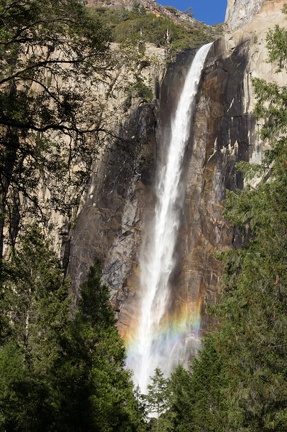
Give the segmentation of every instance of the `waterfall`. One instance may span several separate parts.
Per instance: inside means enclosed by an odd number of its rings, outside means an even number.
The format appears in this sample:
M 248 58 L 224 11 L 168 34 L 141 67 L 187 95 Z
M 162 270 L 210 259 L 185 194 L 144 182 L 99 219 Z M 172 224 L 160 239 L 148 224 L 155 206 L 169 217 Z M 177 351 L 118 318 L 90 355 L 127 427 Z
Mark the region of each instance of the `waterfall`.
M 184 186 L 181 181 L 184 157 L 190 134 L 190 129 L 194 111 L 198 86 L 204 62 L 211 44 L 202 47 L 197 53 L 188 72 L 174 117 L 171 121 L 171 136 L 168 146 L 165 160 L 159 163 L 156 190 L 156 205 L 154 218 L 143 245 L 140 258 L 141 278 L 141 291 L 139 321 L 133 340 L 127 347 L 127 366 L 134 371 L 134 381 L 142 393 L 146 393 L 149 377 L 153 375 L 155 368 L 159 367 L 165 375 L 169 376 L 176 365 L 183 362 L 188 358 L 191 350 L 199 347 L 199 310 L 192 311 L 189 304 L 182 305 L 180 312 L 174 313 L 171 303 L 171 292 L 170 279 L 176 263 L 175 250 L 179 227 L 180 213 L 182 209 L 184 197 Z

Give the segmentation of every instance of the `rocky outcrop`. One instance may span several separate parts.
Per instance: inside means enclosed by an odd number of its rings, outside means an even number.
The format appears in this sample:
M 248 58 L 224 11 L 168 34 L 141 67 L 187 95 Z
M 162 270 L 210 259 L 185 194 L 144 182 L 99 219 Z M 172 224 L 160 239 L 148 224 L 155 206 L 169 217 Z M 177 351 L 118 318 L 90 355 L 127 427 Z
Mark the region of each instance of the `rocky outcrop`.
M 241 27 L 251 20 L 259 11 L 261 7 L 265 0 L 228 0 L 228 2 L 225 20 L 231 30 L 235 30 Z
M 185 175 L 187 187 L 184 210 L 182 216 L 180 236 L 177 246 L 178 263 L 173 275 L 174 293 L 181 302 L 194 305 L 202 310 L 203 329 L 211 320 L 207 312 L 207 305 L 215 303 L 220 295 L 220 286 L 219 282 L 222 271 L 220 262 L 216 260 L 215 253 L 239 244 L 241 240 L 229 227 L 222 213 L 226 189 L 243 188 L 243 178 L 236 168 L 236 163 L 243 160 L 255 162 L 261 159 L 266 145 L 260 141 L 258 133 L 260 126 L 253 116 L 254 107 L 256 102 L 251 80 L 255 76 L 274 81 L 274 68 L 267 60 L 267 53 L 264 43 L 268 29 L 266 22 L 267 18 L 271 26 L 276 23 L 287 26 L 279 2 L 269 2 L 268 7 L 264 6 L 259 14 L 254 17 L 248 25 L 232 34 L 228 34 L 213 45 L 208 56 L 202 82 L 193 131 L 193 141 L 186 156 L 186 166 Z M 158 132 L 171 114 L 172 107 L 176 105 L 178 95 L 187 67 L 191 60 L 193 52 L 179 58 L 175 64 L 171 65 L 161 88 L 158 119 Z M 137 317 L 136 293 L 139 284 L 138 280 L 139 270 L 137 263 L 127 279 L 125 299 L 120 308 L 119 325 L 122 335 L 128 334 L 130 325 Z M 280 83 L 286 82 L 287 75 L 277 74 L 275 79 Z M 165 127 L 165 134 L 169 135 L 169 130 Z
M 228 0 L 227 8 L 226 13 L 225 20 L 228 26 L 231 31 L 235 31 L 243 27 L 255 18 L 264 15 L 264 13 L 273 13 L 282 9 L 286 2 L 282 0 Z M 265 28 L 270 27 L 271 23 L 265 15 L 265 20 L 264 24 Z M 253 28 L 254 33 L 257 33 L 259 29 Z
M 87 0 L 86 2 L 87 6 L 102 7 L 107 7 L 115 9 L 120 9 L 124 8 L 131 11 L 136 10 L 142 10 L 148 13 L 151 13 L 158 17 L 168 17 L 178 24 L 197 25 L 198 22 L 189 14 L 184 13 L 177 10 L 178 9 L 163 6 L 154 0 L 94 0 Z
M 195 304 L 202 309 L 204 326 L 209 323 L 206 305 L 216 302 L 220 292 L 219 279 L 222 271 L 220 263 L 215 259 L 214 253 L 232 246 L 241 241 L 229 227 L 222 214 L 222 203 L 227 189 L 243 188 L 243 180 L 236 168 L 236 163 L 241 160 L 256 162 L 260 160 L 265 148 L 258 135 L 260 125 L 252 116 L 256 100 L 252 86 L 253 76 L 285 83 L 287 78 L 283 73 L 275 75 L 273 65 L 267 62 L 267 52 L 264 43 L 268 29 L 276 24 L 286 26 L 286 20 L 282 10 L 282 1 L 266 1 L 258 13 L 242 28 L 227 34 L 213 45 L 208 56 L 201 83 L 191 143 L 186 155 L 185 176 L 187 187 L 179 240 L 177 246 L 178 263 L 173 275 L 174 290 L 180 301 Z M 111 141 L 92 178 L 87 196 L 72 233 L 69 271 L 76 289 L 85 278 L 88 269 L 96 257 L 101 259 L 104 270 L 104 278 L 110 288 L 114 307 L 118 314 L 119 328 L 124 338 L 138 313 L 137 296 L 140 271 L 138 263 L 138 256 L 144 228 L 153 211 L 153 179 L 159 139 L 164 134 L 168 137 L 169 129 L 164 127 L 175 106 L 193 52 L 188 52 L 179 57 L 176 63 L 170 65 L 160 89 L 160 97 L 156 109 L 149 105 L 139 106 L 122 126 L 118 139 Z
M 203 320 L 206 325 L 210 319 L 205 313 L 207 303 L 215 303 L 220 292 L 219 277 L 221 273 L 220 263 L 215 260 L 214 253 L 226 248 L 238 245 L 241 240 L 236 233 L 230 230 L 222 214 L 222 203 L 227 189 L 243 188 L 243 180 L 236 168 L 237 161 L 246 161 L 257 162 L 261 160 L 266 146 L 259 138 L 260 123 L 253 116 L 256 100 L 252 84 L 252 78 L 257 77 L 283 84 L 287 82 L 287 76 L 283 73 L 275 73 L 274 65 L 267 62 L 268 54 L 265 45 L 266 33 L 276 24 L 287 27 L 286 19 L 281 10 L 282 2 L 275 1 L 265 3 L 260 12 L 248 24 L 231 35 L 227 34 L 213 45 L 208 56 L 204 73 L 201 94 L 195 120 L 193 154 L 189 169 L 188 191 L 186 199 L 187 207 L 184 239 L 188 235 L 189 241 L 185 241 L 182 255 L 185 267 L 188 271 L 182 272 L 181 278 L 186 287 L 193 287 L 203 301 Z
M 88 135 L 87 145 L 79 150 L 84 159 L 76 158 L 64 168 L 62 175 L 49 175 L 45 172 L 41 173 L 37 195 L 37 200 L 46 233 L 51 240 L 54 248 L 71 280 L 72 290 L 78 297 L 80 284 L 86 279 L 89 267 L 98 259 L 103 263 L 116 235 L 123 230 L 122 226 L 132 224 L 130 215 L 126 218 L 128 203 L 129 196 L 132 203 L 137 199 L 131 196 L 139 171 L 143 184 L 147 179 L 153 163 L 148 160 L 150 141 L 147 137 L 154 128 L 154 106 L 146 104 L 146 98 L 156 96 L 161 78 L 165 69 L 165 48 L 158 48 L 151 44 L 146 44 L 145 54 L 139 53 L 137 48 L 119 49 L 118 44 L 113 43 L 107 58 L 109 65 L 105 71 L 105 75 L 87 77 L 78 75 L 79 82 L 83 83 L 85 104 L 81 105 L 79 112 L 84 122 L 92 120 L 99 130 Z M 74 154 L 73 140 L 61 140 L 63 162 L 66 155 Z M 22 224 L 31 225 L 31 217 L 21 201 L 25 215 Z M 81 176 L 80 181 L 72 183 L 74 172 Z M 72 180 L 68 184 L 66 177 Z M 51 190 L 55 194 L 51 198 Z

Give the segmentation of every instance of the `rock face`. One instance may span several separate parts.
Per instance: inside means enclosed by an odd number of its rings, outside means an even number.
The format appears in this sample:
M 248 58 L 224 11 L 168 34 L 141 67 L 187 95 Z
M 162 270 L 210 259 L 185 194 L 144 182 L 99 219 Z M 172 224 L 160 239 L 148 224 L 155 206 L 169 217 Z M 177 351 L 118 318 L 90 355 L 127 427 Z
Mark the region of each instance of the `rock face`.
M 77 291 L 81 283 L 85 280 L 89 267 L 94 264 L 96 258 L 100 260 L 104 268 L 105 278 L 111 288 L 116 308 L 117 298 L 123 290 L 123 284 L 132 266 L 139 243 L 140 222 L 142 218 L 142 209 L 146 204 L 142 198 L 148 195 L 146 190 L 150 184 L 154 169 L 155 136 L 154 132 L 155 124 L 154 107 L 147 105 L 137 109 L 126 124 L 122 128 L 117 139 L 111 142 L 98 168 L 93 174 L 86 200 L 80 213 L 71 237 L 71 252 L 69 264 L 69 270 L 73 283 L 74 290 Z
M 189 14 L 184 13 L 173 8 L 163 6 L 154 0 L 92 0 L 86 0 L 87 6 L 92 7 L 106 7 L 116 9 L 120 9 L 124 8 L 130 11 L 137 10 L 143 10 L 148 13 L 154 14 L 157 18 L 163 17 L 167 17 L 176 23 L 188 28 L 193 27 L 197 27 L 200 23 L 196 20 Z
M 260 125 L 254 118 L 253 113 L 256 101 L 252 85 L 252 78 L 257 77 L 283 84 L 287 81 L 286 74 L 275 74 L 274 66 L 267 62 L 267 52 L 264 41 L 268 30 L 276 24 L 286 27 L 286 19 L 282 11 L 282 1 L 265 2 L 261 10 L 246 26 L 232 34 L 226 34 L 224 38 L 214 43 L 207 58 L 193 132 L 194 140 L 192 154 L 188 169 L 186 204 L 185 216 L 182 230 L 181 255 L 179 277 L 181 289 L 195 293 L 202 304 L 203 324 L 207 324 L 210 318 L 205 313 L 207 303 L 215 303 L 220 292 L 219 277 L 221 273 L 220 263 L 215 260 L 214 253 L 233 246 L 240 241 L 235 232 L 231 231 L 222 215 L 222 203 L 227 189 L 243 188 L 243 181 L 241 175 L 236 169 L 236 162 L 243 161 L 257 162 L 261 160 L 266 144 L 261 142 L 258 134 Z
M 235 30 L 241 27 L 247 23 L 254 16 L 258 13 L 261 7 L 265 0 L 228 0 L 226 15 L 225 19 L 228 25 L 231 30 Z
M 261 160 L 266 144 L 261 142 L 258 135 L 260 124 L 254 118 L 253 113 L 256 101 L 252 85 L 252 77 L 258 77 L 284 84 L 287 80 L 286 74 L 275 74 L 273 65 L 267 62 L 267 51 L 264 43 L 268 29 L 276 24 L 286 27 L 286 17 L 281 13 L 282 2 L 267 2 L 258 14 L 243 28 L 230 35 L 226 34 L 224 38 L 214 43 L 207 58 L 193 130 L 194 138 L 192 153 L 188 166 L 186 204 L 183 221 L 178 272 L 179 285 L 182 292 L 193 292 L 202 306 L 203 328 L 209 323 L 209 316 L 205 313 L 207 304 L 216 302 L 220 291 L 219 279 L 222 270 L 219 263 L 214 257 L 214 253 L 236 245 L 241 241 L 228 226 L 222 215 L 222 203 L 227 189 L 233 190 L 243 187 L 243 180 L 236 168 L 237 161 L 246 161 L 257 162 Z
M 141 8 L 148 13 L 152 13 L 159 17 L 167 15 L 172 18 L 175 14 L 170 13 L 168 9 L 153 0 L 140 0 L 136 1 L 132 0 L 87 0 L 86 3 L 90 8 L 91 6 L 98 7 L 106 7 L 115 9 L 119 9 L 124 8 L 130 11 L 136 10 Z M 192 22 L 195 21 L 194 19 L 186 15 L 185 14 L 185 18 Z M 184 15 L 182 12 L 178 11 L 178 16 Z
M 145 187 L 150 181 L 150 174 L 153 170 L 154 135 L 155 123 L 154 106 L 146 104 L 134 85 L 137 79 L 142 83 L 143 87 L 156 95 L 165 66 L 165 53 L 163 49 L 147 43 L 145 56 L 135 54 L 119 49 L 118 44 L 112 44 L 113 55 L 118 61 L 118 69 L 108 76 L 105 83 L 97 88 L 97 94 L 90 94 L 96 103 L 100 99 L 102 110 L 103 126 L 103 134 L 95 137 L 91 144 L 95 148 L 96 154 L 93 164 L 89 181 L 78 207 L 76 216 L 66 229 L 62 229 L 62 259 L 65 269 L 70 276 L 73 294 L 78 297 L 80 285 L 85 281 L 89 269 L 97 258 L 103 267 L 111 249 L 116 248 L 114 242 L 118 242 L 124 258 L 124 265 L 119 264 L 119 258 L 111 266 L 108 283 L 116 291 L 122 288 L 125 273 L 131 268 L 130 263 L 137 248 L 137 233 L 141 212 L 141 196 Z M 116 272 L 121 274 L 120 284 L 116 282 Z
M 284 1 L 248 2 L 237 0 L 237 7 L 251 5 L 253 12 L 261 7 L 260 12 L 243 27 L 214 43 L 208 56 L 201 83 L 193 130 L 193 141 L 186 156 L 185 177 L 187 189 L 179 239 L 177 246 L 178 263 L 173 276 L 175 289 L 182 301 L 197 303 L 202 310 L 203 327 L 209 323 L 209 317 L 206 312 L 206 305 L 215 302 L 220 294 L 219 279 L 222 270 L 220 263 L 214 258 L 214 253 L 229 247 L 240 241 L 228 226 L 222 215 L 222 203 L 227 189 L 243 188 L 243 179 L 236 169 L 236 163 L 242 160 L 255 162 L 260 160 L 265 148 L 258 135 L 260 124 L 252 117 L 256 100 L 252 86 L 252 77 L 260 77 L 268 81 L 276 79 L 279 84 L 286 83 L 287 77 L 283 73 L 275 75 L 274 67 L 267 61 L 267 52 L 264 43 L 268 29 L 276 24 L 286 26 L 286 19 L 281 11 Z M 125 337 L 138 314 L 136 296 L 139 286 L 139 274 L 138 255 L 146 220 L 150 218 L 154 205 L 153 182 L 159 134 L 169 134 L 169 130 L 162 127 L 174 108 L 189 64 L 194 53 L 190 52 L 181 56 L 176 63 L 170 66 L 161 87 L 156 110 L 151 106 L 140 106 L 122 127 L 119 140 L 111 142 L 109 149 L 91 180 L 89 192 L 72 233 L 69 271 L 76 287 L 84 280 L 88 269 L 96 257 L 100 258 L 104 269 L 104 278 L 110 287 L 114 307 L 117 312 L 120 332 Z M 229 3 L 228 15 L 231 21 L 231 1 Z

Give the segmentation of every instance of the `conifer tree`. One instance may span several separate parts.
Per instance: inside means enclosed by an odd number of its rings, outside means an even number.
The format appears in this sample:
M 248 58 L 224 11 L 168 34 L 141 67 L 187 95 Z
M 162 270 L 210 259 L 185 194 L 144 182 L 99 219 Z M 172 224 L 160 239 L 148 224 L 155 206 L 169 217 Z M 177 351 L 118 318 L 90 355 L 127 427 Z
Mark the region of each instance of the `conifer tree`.
M 201 431 L 210 432 L 221 432 L 226 412 L 222 390 L 225 384 L 223 362 L 219 352 L 215 349 L 216 339 L 214 336 L 209 336 L 204 343 L 204 348 L 199 355 L 199 359 L 195 358 L 192 363 L 190 371 L 186 371 L 180 364 L 172 375 L 170 381 L 170 388 L 171 400 L 170 405 L 171 417 L 173 420 L 173 431 L 180 432 L 197 432 Z
M 150 422 L 150 430 L 157 432 L 166 432 L 170 431 L 170 426 L 171 426 L 168 409 L 169 411 L 170 393 L 169 380 L 165 378 L 163 372 L 157 367 L 154 374 L 151 378 L 150 376 L 151 382 L 147 387 L 148 393 L 142 396 L 145 404 L 145 408 L 147 417 L 151 419 Z
M 114 314 L 109 301 L 109 293 L 107 287 L 101 283 L 101 275 L 99 264 L 92 268 L 87 281 L 82 288 L 82 297 L 77 309 L 72 317 L 68 294 L 69 286 L 57 259 L 39 229 L 33 226 L 22 238 L 10 261 L 3 263 L 1 276 L 0 315 L 4 325 L 1 329 L 0 362 L 0 430 L 11 432 L 107 432 L 139 432 L 145 430 L 143 418 L 134 395 L 129 371 L 124 370 L 125 351 L 122 342 L 115 326 Z
M 63 395 L 61 412 L 65 414 L 59 424 L 59 431 L 89 431 L 140 432 L 145 428 L 138 404 L 133 393 L 133 387 L 130 377 L 130 372 L 124 369 L 125 352 L 122 341 L 115 326 L 114 313 L 110 305 L 108 288 L 101 281 L 101 274 L 99 264 L 95 264 L 90 270 L 87 282 L 83 284 L 81 292 L 81 299 L 74 318 L 71 322 L 63 342 L 65 357 L 56 365 L 55 372 L 61 389 L 59 393 Z
M 23 236 L 19 249 L 13 252 L 13 256 L 9 263 L 3 263 L 1 277 L 1 291 L 0 306 L 1 316 L 6 325 L 2 328 L 0 352 L 0 429 L 7 431 L 44 431 L 51 430 L 56 412 L 59 407 L 57 397 L 55 393 L 55 384 L 52 372 L 55 363 L 61 356 L 60 336 L 67 326 L 69 313 L 68 286 L 64 280 L 63 273 L 55 256 L 48 245 L 44 240 L 40 230 L 34 226 Z

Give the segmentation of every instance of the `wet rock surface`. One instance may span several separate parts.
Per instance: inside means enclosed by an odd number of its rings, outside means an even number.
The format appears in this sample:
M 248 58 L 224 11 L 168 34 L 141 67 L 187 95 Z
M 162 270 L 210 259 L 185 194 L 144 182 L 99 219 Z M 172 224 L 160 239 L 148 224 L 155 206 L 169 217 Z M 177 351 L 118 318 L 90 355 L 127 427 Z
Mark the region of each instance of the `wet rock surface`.
M 187 188 L 181 236 L 179 242 L 179 249 L 181 268 L 178 268 L 181 296 L 185 295 L 201 308 L 203 329 L 210 322 L 210 318 L 206 313 L 207 305 L 216 303 L 220 292 L 219 280 L 222 273 L 221 263 L 214 257 L 216 253 L 232 246 L 232 233 L 222 213 L 226 188 L 233 190 L 242 187 L 242 179 L 236 168 L 236 161 L 249 159 L 250 133 L 253 123 L 252 116 L 245 112 L 243 104 L 244 97 L 243 80 L 248 62 L 248 44 L 242 44 L 233 51 L 231 57 L 224 57 L 224 46 L 218 41 L 211 48 L 206 64 L 202 79 L 200 97 L 195 117 L 193 131 L 193 140 L 190 160 L 186 174 Z
M 254 17 L 248 25 L 232 34 L 227 34 L 212 46 L 205 65 L 198 95 L 198 101 L 191 138 L 186 152 L 183 179 L 186 188 L 184 206 L 181 217 L 181 225 L 176 252 L 177 264 L 171 278 L 171 283 L 178 300 L 201 310 L 203 330 L 211 322 L 207 310 L 207 305 L 217 302 L 220 290 L 221 263 L 214 258 L 216 252 L 238 245 L 241 241 L 230 228 L 222 213 L 226 189 L 243 188 L 243 178 L 236 168 L 237 161 L 260 160 L 265 147 L 258 137 L 258 125 L 253 116 L 255 98 L 252 86 L 252 76 L 261 77 L 269 80 L 275 75 L 272 66 L 266 62 L 267 54 L 263 44 L 268 28 L 266 20 L 272 25 L 287 22 L 280 9 L 281 2 L 266 2 L 261 13 Z M 176 63 L 170 65 L 160 89 L 160 99 L 155 109 L 150 106 L 140 106 L 120 131 L 120 139 L 113 139 L 94 173 L 86 200 L 72 233 L 70 248 L 69 272 L 73 281 L 74 290 L 77 292 L 95 258 L 99 257 L 104 269 L 104 279 L 110 287 L 113 306 L 117 312 L 119 328 L 125 338 L 139 315 L 138 297 L 140 273 L 138 261 L 143 235 L 154 212 L 154 196 L 153 189 L 156 157 L 162 157 L 170 135 L 169 119 L 175 109 L 187 70 L 194 56 L 194 52 L 186 52 L 179 57 Z M 286 78 L 277 74 L 278 82 L 286 82 Z

